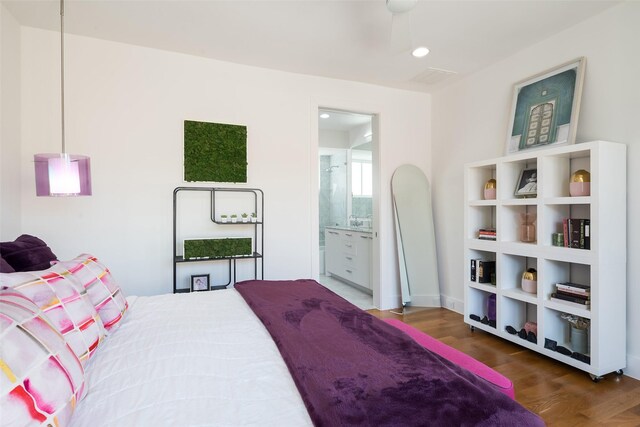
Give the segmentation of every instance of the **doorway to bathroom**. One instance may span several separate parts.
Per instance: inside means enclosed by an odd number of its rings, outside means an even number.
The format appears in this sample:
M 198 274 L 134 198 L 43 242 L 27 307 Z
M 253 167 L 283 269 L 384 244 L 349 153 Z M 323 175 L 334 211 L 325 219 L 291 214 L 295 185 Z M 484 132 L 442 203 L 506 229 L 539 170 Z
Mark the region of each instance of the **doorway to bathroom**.
M 369 114 L 320 108 L 318 112 L 319 146 L 318 152 L 319 190 L 319 282 L 336 293 L 362 309 L 373 309 L 372 267 L 373 225 L 374 140 L 373 116 Z

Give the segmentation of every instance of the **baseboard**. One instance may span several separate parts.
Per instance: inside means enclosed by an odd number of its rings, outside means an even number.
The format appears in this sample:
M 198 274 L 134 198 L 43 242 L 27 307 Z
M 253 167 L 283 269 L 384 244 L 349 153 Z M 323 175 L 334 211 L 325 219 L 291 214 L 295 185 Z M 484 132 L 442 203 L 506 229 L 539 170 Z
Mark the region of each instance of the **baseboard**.
M 625 375 L 640 380 L 640 356 L 638 356 L 627 354 L 627 368 L 623 370 Z
M 464 314 L 464 301 L 447 296 L 443 295 L 442 294 L 441 299 L 442 308 L 443 307 L 460 314 Z
M 441 307 L 441 297 L 438 293 L 434 295 L 411 295 L 411 300 L 408 306 L 423 307 Z

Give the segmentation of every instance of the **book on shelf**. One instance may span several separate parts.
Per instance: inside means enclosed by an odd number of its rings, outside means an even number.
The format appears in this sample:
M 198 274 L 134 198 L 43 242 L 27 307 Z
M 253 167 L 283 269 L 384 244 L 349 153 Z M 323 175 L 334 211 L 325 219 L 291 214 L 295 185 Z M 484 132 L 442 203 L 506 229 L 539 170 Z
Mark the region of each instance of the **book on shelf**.
M 564 246 L 579 249 L 590 249 L 590 219 L 576 218 L 563 218 Z
M 482 228 L 478 230 L 478 239 L 485 240 L 496 240 L 496 229 L 494 228 Z
M 558 287 L 556 290 L 557 293 L 560 293 L 566 295 L 578 297 L 583 298 L 587 298 L 587 300 L 590 296 L 590 292 L 588 291 L 577 291 L 560 288 Z
M 561 299 L 556 298 L 552 296 L 551 295 L 550 300 L 551 301 L 556 302 L 560 304 L 566 305 L 572 307 L 579 308 L 577 309 L 589 310 L 591 305 L 587 304 L 577 303 Z
M 572 291 L 581 292 L 579 291 L 586 292 L 590 291 L 590 285 L 586 285 L 569 282 L 560 282 L 555 285 L 557 289 L 564 289 Z
M 495 272 L 495 261 L 478 260 L 477 267 L 477 283 L 492 283 L 491 277 Z
M 495 274 L 495 261 L 484 260 L 480 259 L 471 259 L 470 270 L 470 281 L 478 283 L 492 283 L 492 275 Z
M 555 292 L 551 294 L 551 299 L 561 300 L 583 305 L 585 306 L 589 306 L 590 302 L 589 298 L 577 297 L 572 296 L 556 292 Z

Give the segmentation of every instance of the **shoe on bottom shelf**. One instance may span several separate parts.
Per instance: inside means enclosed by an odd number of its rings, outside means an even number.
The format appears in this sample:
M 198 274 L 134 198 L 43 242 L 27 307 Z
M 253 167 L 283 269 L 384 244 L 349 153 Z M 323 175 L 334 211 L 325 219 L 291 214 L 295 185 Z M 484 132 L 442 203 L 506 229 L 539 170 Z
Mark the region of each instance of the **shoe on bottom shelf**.
M 545 339 L 545 343 L 544 347 L 553 351 L 556 351 L 557 346 L 557 342 L 553 340 L 546 338 Z
M 584 363 L 590 364 L 590 356 L 585 355 L 580 353 L 574 352 L 571 355 L 572 358 L 580 361 Z

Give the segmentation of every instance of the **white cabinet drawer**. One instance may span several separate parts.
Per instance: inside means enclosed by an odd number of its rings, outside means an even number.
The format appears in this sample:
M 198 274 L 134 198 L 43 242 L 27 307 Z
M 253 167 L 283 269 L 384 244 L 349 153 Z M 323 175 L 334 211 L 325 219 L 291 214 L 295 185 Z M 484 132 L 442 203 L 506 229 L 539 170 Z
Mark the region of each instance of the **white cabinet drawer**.
M 370 270 L 370 266 L 371 246 L 372 238 L 370 233 L 366 233 L 348 230 L 340 230 L 327 228 L 325 231 L 325 268 L 328 273 L 335 275 L 364 287 L 371 289 Z

